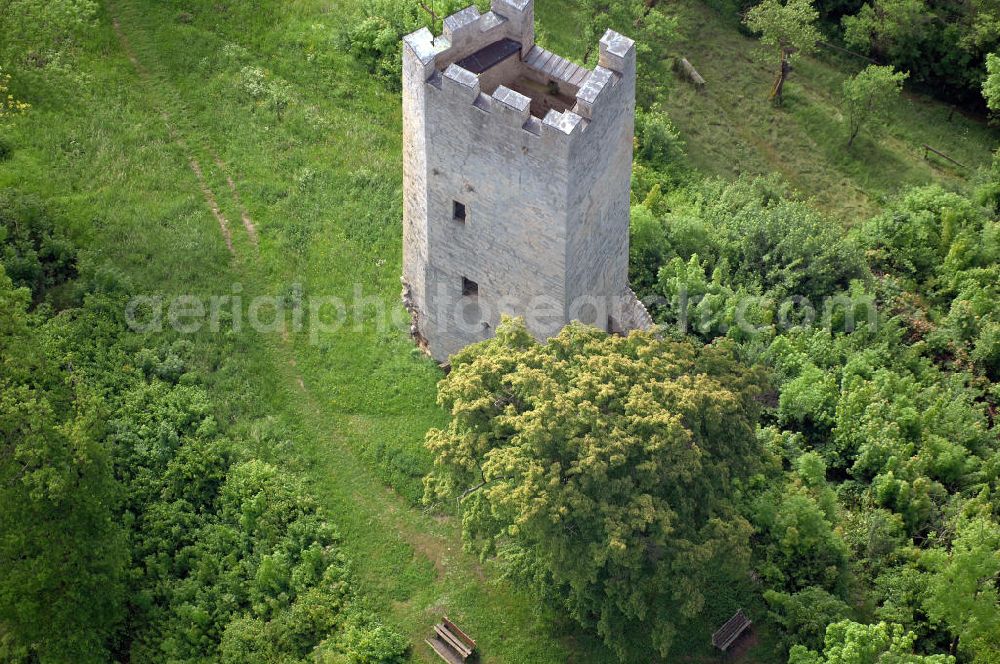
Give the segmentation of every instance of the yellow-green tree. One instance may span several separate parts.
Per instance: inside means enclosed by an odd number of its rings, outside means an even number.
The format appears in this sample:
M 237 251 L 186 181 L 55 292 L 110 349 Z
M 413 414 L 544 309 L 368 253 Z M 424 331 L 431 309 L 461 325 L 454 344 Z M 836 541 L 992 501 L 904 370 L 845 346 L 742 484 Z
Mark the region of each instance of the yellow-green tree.
M 987 66 L 987 77 L 983 84 L 983 95 L 987 102 L 987 106 L 994 112 L 1000 113 L 1000 53 L 994 53 L 987 56 L 986 64 Z
M 955 664 L 955 658 L 946 654 L 923 655 L 914 654 L 915 633 L 905 631 L 901 625 L 882 622 L 868 625 L 845 620 L 831 624 L 827 627 L 824 648 L 822 654 L 797 645 L 791 649 L 788 664 L 884 664 L 895 663 L 918 664 Z
M 909 75 L 905 72 L 896 72 L 892 66 L 871 65 L 843 83 L 844 111 L 849 130 L 848 149 L 852 146 L 862 128 L 880 126 L 886 123 L 893 101 L 899 97 L 903 83 Z
M 792 59 L 795 55 L 809 53 L 815 50 L 820 34 L 816 26 L 819 15 L 811 0 L 765 0 L 747 13 L 744 22 L 750 29 L 761 34 L 761 40 L 764 45 L 776 50 L 779 60 L 779 70 L 771 91 L 771 97 L 776 103 L 781 103 L 784 85 L 791 70 Z
M 754 431 L 757 375 L 741 369 L 725 345 L 697 348 L 686 342 L 663 341 L 642 333 L 618 337 L 574 323 L 544 345 L 535 342 L 519 319 L 501 323 L 494 338 L 471 347 L 452 357 L 452 372 L 439 384 L 439 402 L 452 416 L 446 428 L 429 431 L 426 444 L 435 456 L 435 469 L 426 481 L 426 500 L 457 499 L 462 506 L 465 541 L 484 555 L 498 554 L 511 572 L 584 625 L 596 630 L 622 658 L 647 656 L 652 648 L 666 658 L 677 632 L 705 609 L 715 583 L 746 575 L 751 526 L 733 510 L 733 490 L 758 467 L 761 451 Z
M 958 532 L 949 552 L 935 550 L 924 556 L 932 572 L 924 603 L 928 615 L 933 621 L 943 623 L 954 636 L 953 648 L 976 664 L 991 664 L 1000 661 L 1000 595 L 997 590 L 1000 576 L 1000 525 L 983 516 L 962 521 L 958 526 Z

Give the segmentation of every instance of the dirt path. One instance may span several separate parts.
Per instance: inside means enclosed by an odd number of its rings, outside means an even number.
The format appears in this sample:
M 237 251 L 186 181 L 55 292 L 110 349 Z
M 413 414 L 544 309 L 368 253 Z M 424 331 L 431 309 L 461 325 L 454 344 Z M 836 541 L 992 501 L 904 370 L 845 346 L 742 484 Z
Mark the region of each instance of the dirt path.
M 359 491 L 357 498 L 367 512 L 378 514 L 384 526 L 405 536 L 412 535 L 411 544 L 425 555 L 434 566 L 440 578 L 444 576 L 445 568 L 441 553 L 449 546 L 444 537 L 423 533 L 416 533 L 402 523 L 398 517 L 411 508 L 393 491 L 388 488 L 384 495 L 373 496 Z M 187 142 L 165 108 L 161 107 L 161 114 L 170 134 L 187 155 L 189 166 L 195 176 L 206 205 L 218 222 L 228 250 L 236 256 L 228 221 L 222 212 L 215 194 L 207 182 L 200 164 L 187 147 Z M 280 336 L 278 351 L 291 371 L 290 379 L 299 389 L 304 406 L 318 417 L 322 417 L 322 409 L 315 396 L 307 387 L 302 375 L 297 371 L 292 339 L 285 333 Z M 226 180 L 232 198 L 240 211 L 243 226 L 252 244 L 258 245 L 258 236 L 252 220 L 239 195 L 235 182 L 217 153 L 210 151 L 213 161 Z M 142 82 L 149 87 L 154 87 L 156 82 L 135 51 L 121 25 L 119 18 L 115 17 L 112 24 L 121 46 Z M 356 475 L 368 475 L 354 457 L 354 452 L 338 437 L 328 436 L 329 442 L 337 447 L 342 454 L 341 461 Z M 366 478 L 365 485 L 380 484 L 373 478 Z
M 199 163 L 192 155 L 188 157 L 191 170 L 195 173 L 200 188 L 207 205 L 218 222 L 227 247 L 230 253 L 235 257 L 235 250 L 233 244 L 231 231 L 228 226 L 228 222 L 220 209 L 214 194 L 208 185 L 205 179 Z
M 357 525 L 345 524 L 348 530 L 375 529 L 412 548 L 414 558 L 427 560 L 433 567 L 437 581 L 442 582 L 449 573 L 445 553 L 459 546 L 454 540 L 454 531 L 449 536 L 427 532 L 412 522 L 412 511 L 402 498 L 390 489 L 373 493 L 368 488 L 382 485 L 355 455 L 349 445 L 339 436 L 328 432 L 322 437 L 336 460 L 329 470 L 335 475 L 338 488 L 349 488 L 349 492 L 333 492 L 332 498 L 344 504 L 344 512 L 367 516 L 365 521 Z M 234 258 L 239 258 L 229 223 L 188 139 L 181 131 L 162 101 L 165 97 L 176 99 L 176 93 L 160 89 L 161 83 L 144 64 L 133 47 L 119 17 L 112 18 L 113 29 L 121 47 L 150 97 L 160 108 L 159 114 L 171 138 L 181 150 L 193 175 L 206 207 L 217 221 L 227 249 Z M 298 408 L 308 412 L 309 421 L 324 420 L 323 408 L 296 367 L 293 342 L 286 334 L 282 334 L 274 351 L 282 358 L 278 363 L 286 368 L 286 382 L 296 386 Z M 239 193 L 236 183 L 222 159 L 209 147 L 201 151 L 210 154 L 215 166 L 225 179 L 231 199 L 240 213 L 242 225 L 251 244 L 256 248 L 259 241 L 256 227 Z M 482 578 L 482 571 L 472 562 L 477 578 Z M 368 578 L 368 585 L 379 585 L 377 578 Z
M 169 134 L 184 153 L 190 168 L 194 174 L 205 202 L 220 226 L 220 230 L 230 254 L 236 256 L 228 223 L 218 204 L 215 194 L 208 184 L 198 161 L 188 148 L 183 138 L 177 129 L 165 107 L 161 106 L 160 115 L 164 122 Z M 134 49 L 121 27 L 120 20 L 116 17 L 111 21 L 114 31 L 122 48 L 142 82 L 148 87 L 153 87 L 150 72 L 138 58 Z
M 243 203 L 232 176 L 228 173 L 225 163 L 221 160 L 217 154 L 213 153 L 213 159 L 216 165 L 225 177 L 232 196 L 239 209 L 243 225 L 252 244 L 256 247 L 258 244 L 258 238 L 256 228 L 247 209 Z
M 112 26 L 121 47 L 141 80 L 152 96 L 160 99 L 160 115 L 171 137 L 182 151 L 197 181 L 198 186 L 206 205 L 219 225 L 221 234 L 230 254 L 235 258 L 236 254 L 229 223 L 219 204 L 218 199 L 208 182 L 199 162 L 164 104 L 149 69 L 143 64 L 123 29 L 117 16 L 112 17 Z M 258 240 L 256 229 L 247 210 L 240 199 L 234 180 L 227 170 L 224 163 L 215 153 L 211 152 L 214 162 L 226 179 L 232 196 L 240 212 L 243 225 L 252 244 L 256 247 Z M 112 4 L 108 9 L 115 14 L 116 10 Z M 172 99 L 177 95 L 169 95 Z

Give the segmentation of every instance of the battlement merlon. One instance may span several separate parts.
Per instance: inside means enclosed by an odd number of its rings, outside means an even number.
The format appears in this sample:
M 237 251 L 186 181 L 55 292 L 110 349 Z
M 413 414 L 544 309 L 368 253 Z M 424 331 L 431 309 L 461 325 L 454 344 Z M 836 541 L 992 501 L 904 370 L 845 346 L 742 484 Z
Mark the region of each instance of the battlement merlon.
M 477 107 L 481 112 L 493 114 L 501 121 L 539 136 L 572 136 L 582 131 L 585 124 L 582 117 L 569 110 L 564 112 L 550 111 L 543 119 L 535 118 L 530 114 L 530 98 L 501 84 L 490 96 L 482 92 L 479 77 L 456 64 L 451 64 L 442 73 L 433 75 L 427 83 L 436 89 Z
M 576 95 L 576 104 L 573 111 L 588 120 L 593 120 L 606 99 L 615 94 L 615 90 L 624 79 L 634 85 L 636 66 L 636 54 L 634 41 L 608 28 L 600 41 L 599 63 L 587 78 Z M 616 94 L 622 94 L 621 89 Z
M 600 40 L 599 66 L 603 67 L 623 75 L 628 75 L 634 72 L 636 55 L 635 50 L 635 41 L 613 30 L 608 29 Z
M 535 67 L 524 60 L 525 54 L 533 48 L 533 0 L 492 0 L 492 10 L 482 15 L 474 5 L 445 18 L 442 36 L 436 37 L 425 27 L 404 37 L 404 87 L 416 92 L 425 86 L 461 98 L 481 111 L 495 114 L 519 125 L 528 132 L 541 136 L 575 136 L 586 132 L 588 123 L 600 117 L 604 107 L 618 109 L 619 96 L 633 94 L 636 62 L 635 41 L 608 29 L 599 42 L 599 63 L 582 81 L 571 106 L 561 111 L 551 110 L 543 117 L 524 116 L 525 97 L 503 85 L 489 94 L 481 89 L 479 77 L 456 63 L 479 49 L 503 39 L 521 40 L 520 56 L 524 67 Z
M 458 60 L 488 43 L 504 37 L 520 42 L 522 56 L 527 54 L 534 44 L 534 27 L 533 0 L 492 0 L 490 11 L 481 15 L 477 7 L 470 6 L 455 13 L 444 19 L 442 37 L 449 43 L 449 61 Z
M 441 70 L 490 43 L 507 37 L 521 44 L 522 58 L 534 47 L 534 27 L 533 0 L 492 0 L 491 11 L 481 15 L 477 7 L 471 6 L 444 18 L 442 34 L 436 38 L 426 26 L 404 37 L 404 53 L 408 50 L 425 68 L 425 79 L 429 78 L 434 68 Z
M 535 44 L 534 31 L 534 13 L 533 0 L 491 0 L 491 13 L 496 14 L 506 19 L 509 23 L 508 32 L 510 37 L 521 43 L 521 56 L 525 57 Z

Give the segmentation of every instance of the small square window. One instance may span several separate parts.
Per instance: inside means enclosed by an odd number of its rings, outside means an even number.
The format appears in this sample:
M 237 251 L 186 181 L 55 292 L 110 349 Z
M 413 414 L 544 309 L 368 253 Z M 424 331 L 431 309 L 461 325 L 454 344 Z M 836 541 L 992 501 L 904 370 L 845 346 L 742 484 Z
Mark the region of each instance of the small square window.
M 466 221 L 467 213 L 465 204 L 457 201 L 453 201 L 453 216 L 454 220 L 459 221 L 464 223 Z
M 477 283 L 463 276 L 462 281 L 462 295 L 468 297 L 478 297 L 479 288 Z

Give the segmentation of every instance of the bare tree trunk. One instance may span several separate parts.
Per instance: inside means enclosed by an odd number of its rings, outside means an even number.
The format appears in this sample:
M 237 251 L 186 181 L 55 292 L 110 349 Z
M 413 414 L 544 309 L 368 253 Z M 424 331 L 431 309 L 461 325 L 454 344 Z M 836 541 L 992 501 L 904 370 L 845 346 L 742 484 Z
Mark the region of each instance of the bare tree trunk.
M 782 57 L 780 70 L 772 89 L 770 97 L 774 102 L 780 105 L 782 101 L 783 88 L 791 69 L 787 56 L 783 52 Z
M 432 25 L 432 34 L 437 31 L 438 16 L 431 6 L 429 6 L 422 0 L 420 0 L 419 4 L 422 9 L 431 17 Z

